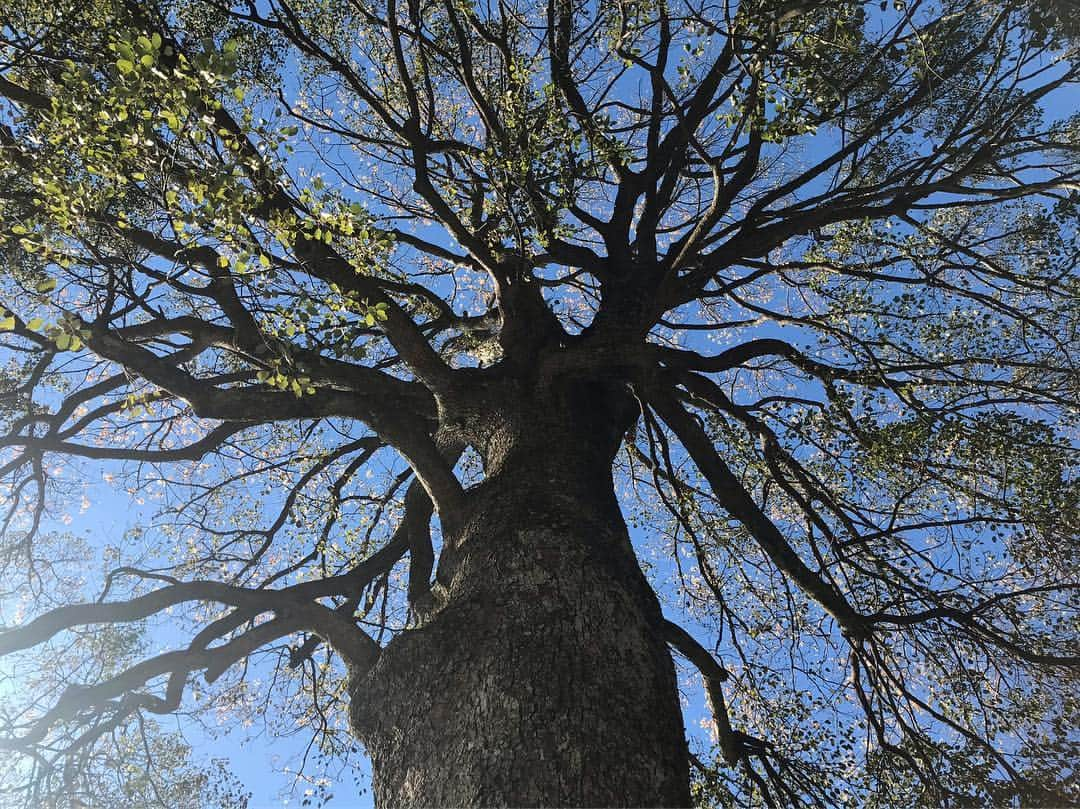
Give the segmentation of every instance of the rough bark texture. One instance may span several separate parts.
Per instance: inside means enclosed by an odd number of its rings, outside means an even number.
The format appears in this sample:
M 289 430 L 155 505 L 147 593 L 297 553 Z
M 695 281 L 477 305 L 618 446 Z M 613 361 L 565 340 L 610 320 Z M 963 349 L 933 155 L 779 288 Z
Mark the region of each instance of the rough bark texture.
M 549 431 L 505 429 L 487 454 L 490 477 L 470 494 L 469 517 L 461 529 L 452 572 L 444 559 L 439 572 L 446 585 L 446 604 L 428 623 L 395 639 L 367 678 L 353 687 L 352 721 L 373 760 L 375 799 L 384 807 L 458 806 L 688 806 L 687 752 L 672 660 L 662 640 L 660 609 L 638 566 L 612 490 L 610 454 L 618 438 L 589 431 L 588 419 L 580 410 L 574 431 L 542 406 L 523 415 L 549 423 Z M 523 445 L 514 437 L 528 434 L 541 437 Z

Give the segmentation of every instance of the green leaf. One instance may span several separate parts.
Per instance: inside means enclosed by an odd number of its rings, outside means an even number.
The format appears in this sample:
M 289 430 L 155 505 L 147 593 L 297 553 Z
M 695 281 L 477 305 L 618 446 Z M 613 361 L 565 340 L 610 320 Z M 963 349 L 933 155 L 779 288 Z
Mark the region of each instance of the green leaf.
M 62 351 L 65 351 L 69 349 L 72 343 L 72 335 L 65 333 L 60 333 L 55 337 L 54 342 L 57 348 Z
M 26 325 L 28 329 L 33 331 L 37 331 L 41 329 L 44 323 L 43 319 L 39 317 L 35 317 L 28 321 Z
M 15 327 L 15 318 L 12 314 L 8 316 L 0 319 L 0 331 L 12 331 Z
M 116 63 L 117 69 L 123 74 L 131 74 L 134 70 L 134 64 L 132 61 L 125 59 L 119 59 Z
M 36 289 L 38 293 L 44 294 L 50 292 L 56 288 L 57 282 L 55 278 L 49 278 L 37 285 Z

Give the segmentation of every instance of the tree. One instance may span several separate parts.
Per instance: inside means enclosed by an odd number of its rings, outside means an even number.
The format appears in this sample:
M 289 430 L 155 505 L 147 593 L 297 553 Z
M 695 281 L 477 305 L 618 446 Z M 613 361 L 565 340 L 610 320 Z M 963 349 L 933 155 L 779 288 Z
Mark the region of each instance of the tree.
M 101 750 L 159 714 L 208 710 L 225 699 L 308 717 L 329 756 L 361 743 L 373 761 L 375 797 L 384 805 L 973 805 L 1076 801 L 1077 643 L 1077 230 L 1080 118 L 1060 112 L 1080 73 L 1071 18 L 1054 2 L 792 0 L 624 0 L 473 3 L 469 0 L 9 0 L 0 14 L 2 335 L 5 623 L 0 648 L 24 686 L 7 698 L 2 747 L 18 761 L 4 798 L 33 805 L 76 798 L 124 760 Z M 93 467 L 161 506 L 155 523 L 113 542 L 77 543 L 51 518 Z M 674 660 L 702 675 L 717 744 L 687 743 Z

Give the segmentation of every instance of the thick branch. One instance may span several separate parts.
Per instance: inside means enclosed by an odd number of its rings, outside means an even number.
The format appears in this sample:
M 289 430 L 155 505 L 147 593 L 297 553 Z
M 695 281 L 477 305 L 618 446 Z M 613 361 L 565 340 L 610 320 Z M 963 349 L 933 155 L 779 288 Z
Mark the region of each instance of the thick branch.
M 776 567 L 790 578 L 837 620 L 847 635 L 857 638 L 863 637 L 868 630 L 867 622 L 832 585 L 806 565 L 716 452 L 709 437 L 698 421 L 685 410 L 671 393 L 665 390 L 651 389 L 647 400 L 676 435 L 708 482 L 719 502 L 748 529 Z

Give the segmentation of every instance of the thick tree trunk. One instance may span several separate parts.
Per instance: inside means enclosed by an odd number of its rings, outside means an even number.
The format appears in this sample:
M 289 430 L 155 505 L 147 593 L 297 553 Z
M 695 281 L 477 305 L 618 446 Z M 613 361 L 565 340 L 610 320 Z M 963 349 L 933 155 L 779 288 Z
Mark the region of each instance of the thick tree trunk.
M 637 563 L 612 490 L 609 458 L 595 456 L 590 436 L 560 434 L 547 443 L 518 448 L 502 459 L 498 473 L 470 492 L 470 517 L 461 532 L 453 573 L 447 577 L 448 603 L 426 624 L 394 639 L 366 680 L 353 689 L 352 724 L 373 758 L 375 799 L 383 807 L 460 806 L 684 806 L 689 805 L 687 753 L 673 664 L 662 638 L 660 608 Z

